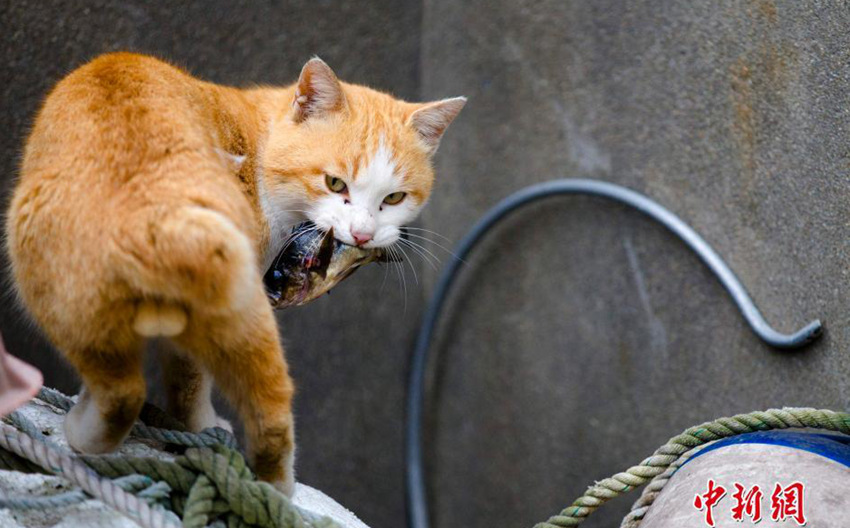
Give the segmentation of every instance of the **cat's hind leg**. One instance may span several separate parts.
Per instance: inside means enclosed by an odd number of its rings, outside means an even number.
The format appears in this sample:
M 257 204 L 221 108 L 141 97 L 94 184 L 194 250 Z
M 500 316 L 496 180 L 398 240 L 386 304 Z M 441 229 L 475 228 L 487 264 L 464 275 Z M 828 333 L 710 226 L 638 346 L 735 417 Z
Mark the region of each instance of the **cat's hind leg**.
M 232 426 L 224 419 L 217 415 L 211 400 L 213 383 L 212 376 L 187 354 L 180 350 L 173 343 L 169 343 L 160 354 L 160 360 L 166 392 L 168 412 L 178 420 L 187 426 L 190 431 L 198 432 L 204 429 L 217 426 L 232 432 Z
M 87 453 L 103 453 L 112 451 L 118 447 L 127 435 L 138 416 L 145 399 L 146 389 L 142 363 L 142 342 L 126 343 L 121 347 L 93 347 L 71 353 L 67 356 L 80 373 L 83 380 L 84 387 L 77 402 L 65 418 L 64 427 L 66 438 L 70 446 L 77 451 Z
M 217 385 L 238 412 L 244 426 L 249 462 L 260 479 L 270 482 L 290 496 L 294 490 L 294 426 L 291 404 L 294 389 L 283 354 L 272 309 L 266 298 L 259 273 L 255 273 L 255 280 L 244 294 L 251 296 L 251 302 L 245 307 L 223 313 L 219 311 L 206 311 L 196 306 L 190 315 L 186 331 L 175 339 L 181 347 L 185 349 L 211 373 Z

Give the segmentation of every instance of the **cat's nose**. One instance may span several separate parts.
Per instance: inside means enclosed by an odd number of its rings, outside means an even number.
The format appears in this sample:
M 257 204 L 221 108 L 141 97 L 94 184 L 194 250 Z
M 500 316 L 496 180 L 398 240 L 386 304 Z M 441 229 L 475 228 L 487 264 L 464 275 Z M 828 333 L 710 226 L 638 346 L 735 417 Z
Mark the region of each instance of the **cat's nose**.
M 352 230 L 351 234 L 355 241 L 358 246 L 363 245 L 373 239 L 373 235 L 370 233 L 365 233 L 353 231 Z

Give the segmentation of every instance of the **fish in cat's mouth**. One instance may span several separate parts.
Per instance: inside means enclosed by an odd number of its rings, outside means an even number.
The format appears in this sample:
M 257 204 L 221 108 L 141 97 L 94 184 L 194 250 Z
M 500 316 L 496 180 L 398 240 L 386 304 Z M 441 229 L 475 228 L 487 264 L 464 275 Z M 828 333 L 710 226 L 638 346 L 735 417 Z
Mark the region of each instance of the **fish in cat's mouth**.
M 274 308 L 303 305 L 323 295 L 363 265 L 372 262 L 388 262 L 399 260 L 384 248 L 364 248 L 345 244 L 334 238 L 333 228 L 326 232 L 319 231 L 312 222 L 305 222 L 294 227 L 291 234 L 263 278 L 266 292 L 270 302 Z

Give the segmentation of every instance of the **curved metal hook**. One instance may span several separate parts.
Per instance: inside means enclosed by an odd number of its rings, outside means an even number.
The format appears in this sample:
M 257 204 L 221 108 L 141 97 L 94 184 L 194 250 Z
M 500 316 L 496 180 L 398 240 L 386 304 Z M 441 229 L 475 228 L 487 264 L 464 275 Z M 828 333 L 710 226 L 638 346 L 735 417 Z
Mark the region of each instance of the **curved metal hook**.
M 816 319 L 794 333 L 784 334 L 770 327 L 734 273 L 712 247 L 697 233 L 677 216 L 656 202 L 641 194 L 618 185 L 597 180 L 561 179 L 530 186 L 504 199 L 484 215 L 458 244 L 456 257 L 443 271 L 423 320 L 412 357 L 408 389 L 406 435 L 407 492 L 409 524 L 410 528 L 429 528 L 421 441 L 425 375 L 431 338 L 444 302 L 463 261 L 483 236 L 499 221 L 510 213 L 526 204 L 548 197 L 570 194 L 599 196 L 631 206 L 662 224 L 684 241 L 713 272 L 730 295 L 753 331 L 768 345 L 782 349 L 801 348 L 822 335 L 823 325 Z

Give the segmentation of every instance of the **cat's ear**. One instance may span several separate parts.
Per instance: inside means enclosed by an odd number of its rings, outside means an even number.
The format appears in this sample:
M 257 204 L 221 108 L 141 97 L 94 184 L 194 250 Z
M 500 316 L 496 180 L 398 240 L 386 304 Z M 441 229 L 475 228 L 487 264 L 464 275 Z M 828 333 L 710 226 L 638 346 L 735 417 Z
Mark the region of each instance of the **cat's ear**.
M 294 98 L 292 103 L 294 120 L 299 123 L 311 117 L 316 117 L 342 110 L 346 104 L 345 96 L 339 81 L 330 67 L 318 57 L 314 57 L 305 64 L 302 70 L 297 84 Z
M 464 97 L 456 97 L 423 104 L 408 117 L 408 124 L 416 130 L 427 149 L 433 154 L 437 149 L 441 138 L 446 129 L 457 116 L 468 100 Z

